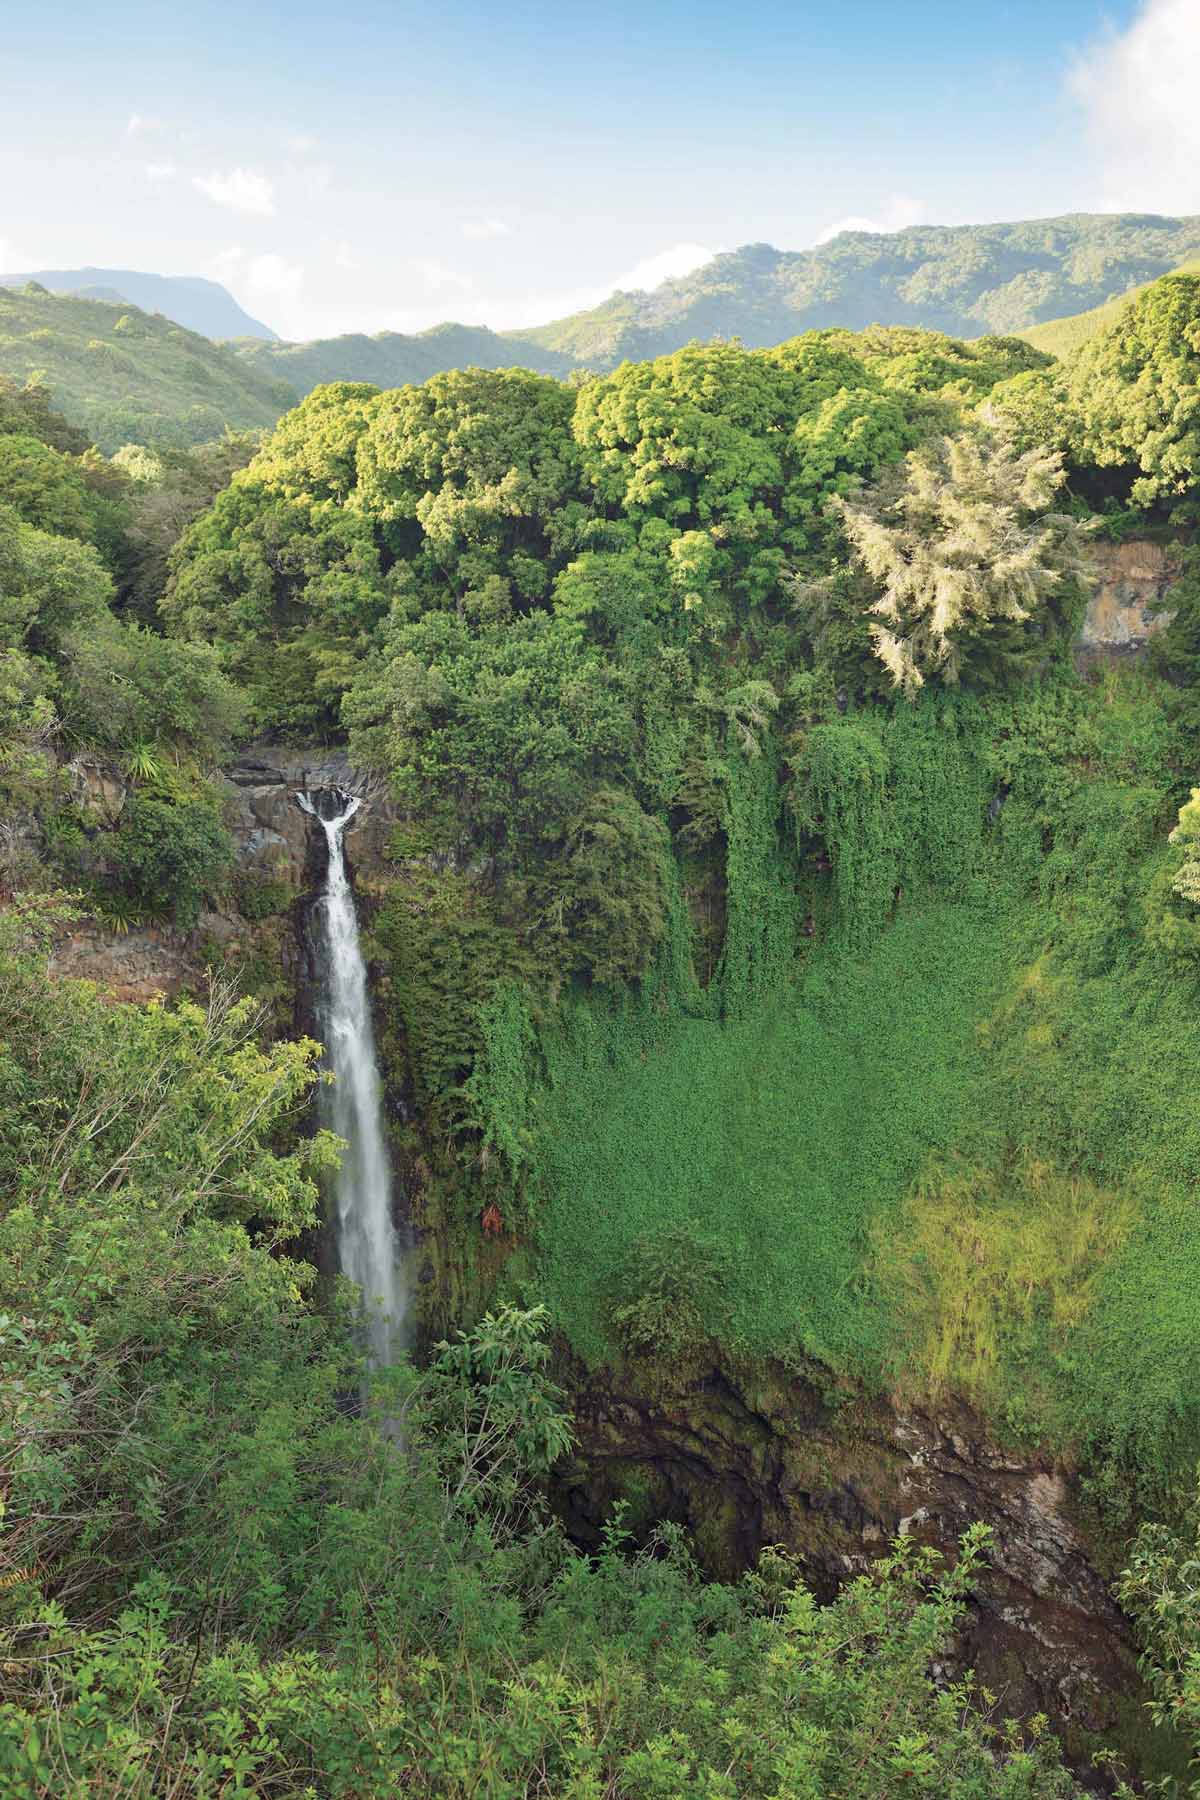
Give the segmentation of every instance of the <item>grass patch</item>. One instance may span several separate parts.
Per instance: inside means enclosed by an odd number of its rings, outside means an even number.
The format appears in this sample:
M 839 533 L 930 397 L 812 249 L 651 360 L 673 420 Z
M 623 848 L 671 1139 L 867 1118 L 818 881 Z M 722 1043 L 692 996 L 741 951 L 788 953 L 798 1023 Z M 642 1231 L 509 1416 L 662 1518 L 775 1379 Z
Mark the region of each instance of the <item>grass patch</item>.
M 627 1042 L 615 1016 L 608 1032 L 570 1015 L 548 1051 L 553 1077 L 539 1120 L 544 1194 L 538 1228 L 543 1290 L 578 1351 L 596 1361 L 614 1349 L 610 1311 L 637 1298 L 637 1246 L 686 1226 L 721 1248 L 718 1291 L 712 1298 L 711 1334 L 754 1351 L 800 1351 L 865 1376 L 881 1369 L 890 1331 L 865 1277 L 869 1226 L 895 1209 L 932 1154 L 953 1149 L 978 1109 L 983 1070 L 975 1026 L 994 1004 L 1008 969 L 1005 922 L 983 906 L 930 907 L 901 916 L 868 959 L 821 949 L 796 987 L 771 1008 L 731 1024 L 682 1018 L 656 1043 Z

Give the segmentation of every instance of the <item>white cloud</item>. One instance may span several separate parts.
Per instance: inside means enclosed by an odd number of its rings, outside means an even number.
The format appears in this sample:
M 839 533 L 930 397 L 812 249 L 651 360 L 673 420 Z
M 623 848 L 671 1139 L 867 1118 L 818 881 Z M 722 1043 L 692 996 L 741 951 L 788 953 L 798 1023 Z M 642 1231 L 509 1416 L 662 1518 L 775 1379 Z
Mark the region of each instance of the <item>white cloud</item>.
M 698 244 L 679 244 L 640 261 L 615 279 L 565 288 L 531 288 L 519 293 L 498 294 L 446 260 L 432 255 L 411 257 L 401 266 L 407 279 L 401 285 L 400 302 L 375 309 L 367 297 L 341 295 L 336 306 L 315 311 L 307 304 L 313 297 L 306 292 L 303 325 L 304 335 L 328 334 L 335 331 L 392 331 L 415 333 L 452 319 L 468 325 L 485 325 L 499 331 L 540 324 L 597 306 L 618 289 L 651 288 L 665 279 L 683 274 L 711 259 L 718 251 Z M 327 243 L 321 246 L 322 257 L 331 258 L 335 267 L 354 268 L 348 245 Z
M 816 238 L 816 244 L 824 244 L 844 232 L 861 232 L 880 235 L 896 232 L 924 222 L 927 216 L 927 209 L 924 203 L 907 195 L 896 194 L 889 197 L 873 216 L 849 215 L 830 224 Z
M 216 204 L 232 210 L 254 215 L 269 216 L 275 212 L 273 184 L 265 177 L 249 169 L 237 168 L 225 173 L 216 172 L 206 177 L 193 177 L 192 185 Z
M 435 258 L 412 258 L 406 266 L 425 284 L 427 303 L 391 310 L 384 322 L 387 328 L 404 331 L 420 330 L 446 319 L 448 311 L 464 323 L 485 324 L 498 331 L 542 324 L 599 305 L 616 291 L 649 290 L 668 279 L 686 274 L 710 260 L 717 251 L 697 244 L 682 243 L 643 259 L 612 280 L 564 289 L 539 289 L 496 297 L 477 286 L 474 278 Z
M 295 299 L 304 285 L 304 265 L 289 262 L 277 253 L 251 253 L 239 246 L 233 246 L 214 257 L 210 266 L 215 276 L 240 293 L 261 297 Z
M 1083 53 L 1070 73 L 1069 89 L 1084 108 L 1100 159 L 1100 203 L 1113 210 L 1200 212 L 1200 9 L 1195 0 L 1145 0 L 1127 30 L 1105 34 Z
M 145 178 L 154 185 L 164 185 L 173 180 L 177 173 L 176 165 L 170 162 L 150 162 L 144 165 Z
M 421 278 L 430 293 L 470 294 L 474 289 L 474 282 L 471 276 L 464 274 L 438 259 L 430 257 L 408 258 L 408 267 Z
M 163 129 L 163 121 L 156 117 L 134 113 L 129 118 L 126 128 L 126 135 L 131 137 L 158 132 Z
M 38 260 L 21 247 L 11 238 L 0 236 L 0 273 L 6 272 L 13 273 L 32 269 L 38 267 Z
M 502 220 L 492 217 L 478 219 L 471 219 L 462 221 L 461 229 L 464 237 L 474 240 L 486 240 L 506 237 L 511 235 L 511 227 Z
M 294 298 L 299 294 L 304 282 L 304 265 L 289 262 L 276 253 L 265 253 L 250 259 L 247 272 L 247 284 L 254 293 L 274 297 L 279 296 Z
M 358 271 L 363 265 L 354 257 L 350 245 L 343 239 L 335 245 L 333 252 L 333 262 L 336 267 L 348 272 Z
M 711 260 L 718 252 L 694 243 L 681 243 L 641 260 L 617 279 L 601 298 L 607 298 L 612 291 L 652 290 L 667 280 L 681 278 Z
M 319 140 L 313 135 L 306 133 L 296 133 L 286 138 L 286 147 L 291 154 L 301 156 L 309 154 L 317 148 Z

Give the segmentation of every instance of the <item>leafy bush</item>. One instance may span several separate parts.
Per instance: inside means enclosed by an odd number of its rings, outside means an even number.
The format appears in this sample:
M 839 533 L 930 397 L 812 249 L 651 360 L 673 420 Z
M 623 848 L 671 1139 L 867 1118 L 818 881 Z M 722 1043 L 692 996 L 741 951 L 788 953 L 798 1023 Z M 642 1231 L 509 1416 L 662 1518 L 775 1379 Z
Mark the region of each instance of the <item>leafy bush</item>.
M 635 1241 L 615 1280 L 607 1317 L 618 1343 L 635 1355 L 659 1357 L 668 1362 L 693 1356 L 715 1340 L 728 1340 L 730 1254 L 729 1244 L 710 1234 L 694 1219 L 648 1234 Z
M 209 646 L 169 640 L 135 623 L 104 619 L 86 631 L 73 631 L 63 640 L 63 717 L 66 728 L 80 741 L 114 749 L 159 746 L 200 754 L 210 763 L 224 755 L 246 719 L 245 698 L 223 672 L 217 654 Z
M 133 897 L 155 915 L 172 917 L 185 930 L 195 924 L 203 900 L 225 877 L 233 859 L 233 842 L 220 820 L 215 801 L 206 797 L 164 798 L 152 792 L 135 790 L 127 802 L 111 853 L 120 879 Z

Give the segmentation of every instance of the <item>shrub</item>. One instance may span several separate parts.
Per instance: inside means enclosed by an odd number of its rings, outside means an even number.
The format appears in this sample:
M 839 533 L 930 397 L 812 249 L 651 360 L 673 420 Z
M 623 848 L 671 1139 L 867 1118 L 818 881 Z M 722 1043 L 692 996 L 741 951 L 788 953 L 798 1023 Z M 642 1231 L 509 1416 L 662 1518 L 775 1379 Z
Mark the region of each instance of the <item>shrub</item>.
M 206 798 L 167 799 L 153 793 L 135 792 L 127 803 L 112 853 L 118 873 L 131 895 L 158 916 L 173 916 L 176 924 L 186 929 L 194 925 L 204 898 L 226 873 L 233 859 L 233 843 L 220 821 L 214 802 Z

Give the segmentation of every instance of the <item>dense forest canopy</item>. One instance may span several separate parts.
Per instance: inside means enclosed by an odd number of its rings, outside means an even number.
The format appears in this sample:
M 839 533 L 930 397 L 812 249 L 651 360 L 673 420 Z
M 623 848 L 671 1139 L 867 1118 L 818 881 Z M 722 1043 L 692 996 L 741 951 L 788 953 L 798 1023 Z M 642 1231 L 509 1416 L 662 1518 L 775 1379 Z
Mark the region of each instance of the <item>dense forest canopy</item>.
M 544 1480 L 572 1442 L 567 1375 L 618 1366 L 644 1379 L 746 1359 L 819 1378 L 833 1394 L 969 1400 L 1001 1444 L 1081 1471 L 1143 1646 L 1154 1705 L 1194 1738 L 1200 1630 L 1188 1558 L 1200 1422 L 1193 1376 L 1199 1316 L 1196 796 L 1198 279 L 1153 285 L 1106 333 L 1059 365 L 1015 337 L 954 338 L 905 326 L 816 330 L 769 348 L 697 343 L 584 380 L 472 367 L 385 392 L 358 380 L 320 385 L 265 438 L 125 443 L 106 457 L 56 412 L 43 384 L 0 382 L 0 1359 L 3 1363 L 0 1775 L 16 1795 L 253 1795 L 874 1796 L 883 1790 L 1016 1800 L 1077 1792 L 1038 1720 L 1011 1727 L 946 1661 L 989 1544 L 973 1532 L 952 1571 L 910 1541 L 822 1606 L 777 1551 L 738 1583 L 705 1581 L 683 1534 L 626 1504 L 585 1557 L 550 1514 Z M 388 797 L 391 837 L 363 889 L 396 1151 L 412 1170 L 416 1223 L 457 1246 L 461 1306 L 448 1334 L 378 1384 L 378 1422 L 357 1413 L 353 1298 L 311 1263 L 321 1183 L 339 1147 L 308 1127 L 318 1047 L 280 1027 L 278 971 L 244 959 L 171 1005 L 129 1006 L 54 973 L 53 949 L 82 920 L 121 933 L 171 921 L 186 944 L 223 917 L 281 932 L 297 892 L 239 871 L 215 768 L 252 734 L 281 745 L 339 738 Z M 1083 675 L 1072 662 L 1092 543 L 1136 533 L 1178 543 L 1183 572 L 1149 663 Z M 120 774 L 113 817 L 80 799 L 82 764 Z

